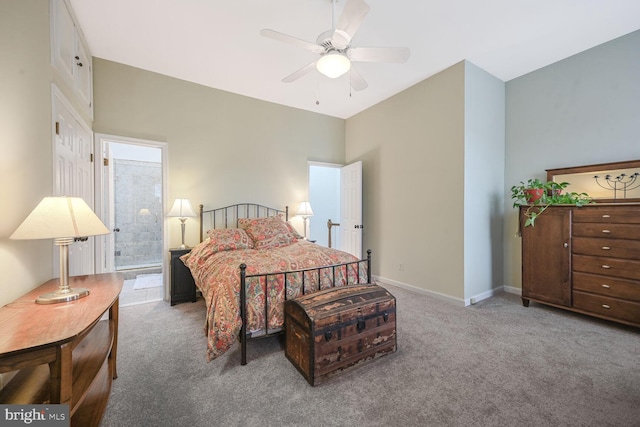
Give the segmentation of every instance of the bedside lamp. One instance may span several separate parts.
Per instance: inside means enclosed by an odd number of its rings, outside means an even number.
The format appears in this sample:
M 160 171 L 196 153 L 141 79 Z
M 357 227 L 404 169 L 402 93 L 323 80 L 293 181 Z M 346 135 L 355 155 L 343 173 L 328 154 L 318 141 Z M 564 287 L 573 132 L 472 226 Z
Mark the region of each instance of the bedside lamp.
M 312 216 L 314 215 L 311 207 L 309 201 L 305 201 L 300 204 L 300 206 L 298 212 L 298 216 L 300 216 L 303 218 L 304 226 L 304 237 L 306 240 L 307 236 L 307 219 Z
M 188 217 L 196 217 L 197 215 L 194 211 L 189 200 L 180 198 L 175 200 L 171 210 L 167 214 L 168 217 L 178 217 L 181 222 L 181 229 L 182 237 L 180 249 L 184 249 L 188 247 L 185 244 L 185 222 Z
M 69 288 L 69 262 L 68 255 L 69 245 L 75 241 L 84 241 L 90 236 L 107 234 L 110 232 L 82 198 L 72 197 L 45 197 L 14 232 L 9 239 L 54 239 L 54 244 L 60 247 L 60 282 L 58 290 L 39 296 L 35 302 L 39 304 L 48 304 L 72 301 L 87 296 L 90 290 L 84 288 Z

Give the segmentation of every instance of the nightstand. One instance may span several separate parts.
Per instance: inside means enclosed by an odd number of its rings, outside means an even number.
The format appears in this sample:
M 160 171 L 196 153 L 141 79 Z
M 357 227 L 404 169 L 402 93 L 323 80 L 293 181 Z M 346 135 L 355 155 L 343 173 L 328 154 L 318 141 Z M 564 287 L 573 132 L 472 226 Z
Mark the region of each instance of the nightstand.
M 175 248 L 170 250 L 170 254 L 171 258 L 170 263 L 170 304 L 172 306 L 178 303 L 190 301 L 195 303 L 196 299 L 196 288 L 195 283 L 190 271 L 182 261 L 180 257 L 190 252 L 192 248 L 182 249 Z

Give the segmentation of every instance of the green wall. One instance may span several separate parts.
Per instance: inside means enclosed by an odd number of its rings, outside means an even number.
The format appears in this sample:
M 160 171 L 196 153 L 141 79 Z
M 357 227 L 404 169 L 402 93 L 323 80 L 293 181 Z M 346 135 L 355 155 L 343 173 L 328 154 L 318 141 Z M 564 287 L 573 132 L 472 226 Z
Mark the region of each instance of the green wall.
M 296 210 L 299 202 L 307 199 L 307 160 L 341 163 L 345 160 L 344 135 L 344 120 L 249 98 L 105 60 L 94 58 L 94 93 L 95 101 L 94 132 L 166 142 L 168 146 L 168 199 L 165 208 L 169 210 L 169 203 L 176 197 L 188 197 L 195 206 L 201 203 L 210 208 L 243 202 L 253 202 L 275 207 L 290 206 L 291 211 Z M 188 241 L 197 241 L 197 227 L 187 227 Z M 178 244 L 180 238 L 172 226 L 171 246 Z

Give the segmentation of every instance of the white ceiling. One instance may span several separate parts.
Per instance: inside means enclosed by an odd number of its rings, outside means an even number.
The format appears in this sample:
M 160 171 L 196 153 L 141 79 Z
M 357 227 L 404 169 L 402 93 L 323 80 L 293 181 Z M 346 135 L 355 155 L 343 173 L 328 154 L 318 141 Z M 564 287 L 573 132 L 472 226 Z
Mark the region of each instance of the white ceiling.
M 410 60 L 405 64 L 355 63 L 355 67 L 370 85 L 366 90 L 350 93 L 348 75 L 332 80 L 314 71 L 291 83 L 282 83 L 281 79 L 314 60 L 317 55 L 302 48 L 263 37 L 258 32 L 267 27 L 314 43 L 319 34 L 332 28 L 332 8 L 330 0 L 70 0 L 92 55 L 98 57 L 242 95 L 341 118 L 347 118 L 464 59 L 468 60 L 502 80 L 507 81 L 640 28 L 640 0 L 366 0 L 371 9 L 352 41 L 353 46 L 381 47 L 408 46 L 411 52 Z M 339 0 L 335 11 L 338 17 L 346 0 Z

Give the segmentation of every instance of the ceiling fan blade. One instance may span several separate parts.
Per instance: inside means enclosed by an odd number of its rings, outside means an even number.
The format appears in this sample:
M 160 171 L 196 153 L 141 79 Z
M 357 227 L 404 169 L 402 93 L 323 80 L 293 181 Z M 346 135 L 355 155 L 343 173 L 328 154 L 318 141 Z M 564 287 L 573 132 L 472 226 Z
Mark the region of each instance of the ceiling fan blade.
M 294 81 L 307 74 L 313 70 L 315 69 L 317 61 L 313 61 L 300 69 L 282 79 L 282 82 L 289 83 Z
M 403 63 L 409 60 L 410 52 L 409 48 L 403 47 L 383 47 L 379 48 L 371 47 L 362 47 L 358 48 L 349 48 L 347 55 L 352 61 L 365 62 L 378 62 Z
M 368 84 L 364 79 L 361 74 L 356 71 L 352 66 L 349 72 L 350 74 L 350 84 L 353 89 L 357 91 L 365 90 L 368 86 Z
M 371 8 L 362 0 L 347 0 L 341 15 L 336 26 L 336 30 L 332 39 L 332 42 L 335 47 L 342 49 L 348 45 Z
M 270 38 L 298 46 L 311 51 L 315 53 L 320 53 L 324 52 L 324 48 L 318 45 L 295 37 L 282 33 L 269 29 L 263 29 L 259 32 L 262 36 Z

